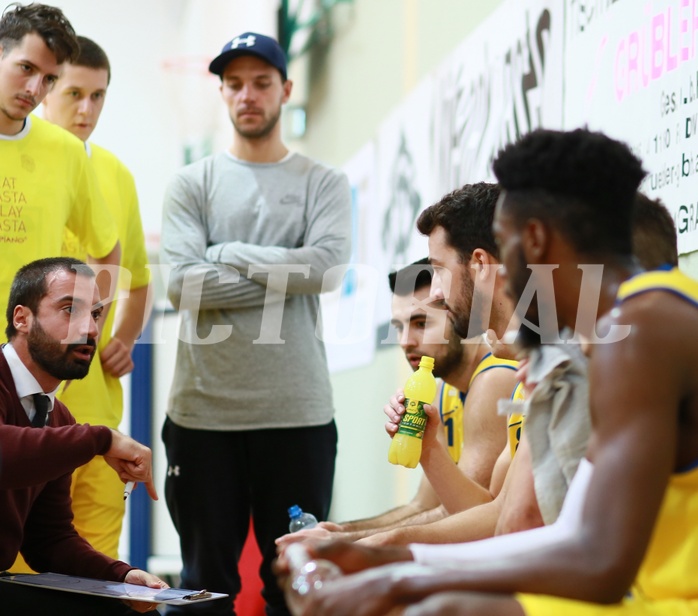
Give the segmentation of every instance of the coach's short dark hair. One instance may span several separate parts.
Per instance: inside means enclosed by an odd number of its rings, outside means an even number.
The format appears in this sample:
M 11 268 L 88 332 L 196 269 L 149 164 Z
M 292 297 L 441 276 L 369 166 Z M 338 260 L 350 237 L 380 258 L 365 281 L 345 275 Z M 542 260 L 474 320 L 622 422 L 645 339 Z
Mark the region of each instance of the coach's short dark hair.
M 69 257 L 52 257 L 37 260 L 25 265 L 16 273 L 11 286 L 6 312 L 7 326 L 5 331 L 8 340 L 12 340 L 18 332 L 14 326 L 14 311 L 17 306 L 24 306 L 30 309 L 33 314 L 37 314 L 40 302 L 48 293 L 47 276 L 55 271 L 67 271 L 94 278 L 95 273 L 85 262 Z

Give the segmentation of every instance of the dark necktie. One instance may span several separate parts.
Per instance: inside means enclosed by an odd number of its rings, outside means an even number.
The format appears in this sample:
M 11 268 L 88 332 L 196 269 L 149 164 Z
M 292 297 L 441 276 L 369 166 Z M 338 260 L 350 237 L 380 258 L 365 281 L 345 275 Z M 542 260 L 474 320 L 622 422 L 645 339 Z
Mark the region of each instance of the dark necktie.
M 49 397 L 43 394 L 33 394 L 34 405 L 36 412 L 32 421 L 32 427 L 45 427 L 50 403 Z

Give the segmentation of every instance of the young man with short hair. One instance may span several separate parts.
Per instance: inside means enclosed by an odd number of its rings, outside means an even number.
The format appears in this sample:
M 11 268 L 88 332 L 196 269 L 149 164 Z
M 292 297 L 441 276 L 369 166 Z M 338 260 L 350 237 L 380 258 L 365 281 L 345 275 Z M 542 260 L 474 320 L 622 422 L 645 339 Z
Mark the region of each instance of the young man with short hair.
M 119 287 L 127 296 L 118 299 L 108 314 L 99 341 L 98 358 L 87 377 L 81 381 L 67 383 L 57 395 L 79 422 L 105 425 L 117 429 L 123 417 L 123 393 L 119 378 L 134 369 L 131 352 L 149 316 L 149 274 L 143 229 L 134 179 L 124 164 L 109 151 L 88 141 L 98 124 L 111 79 L 111 69 L 108 57 L 102 48 L 89 38 L 78 35 L 79 51 L 77 57 L 64 64 L 59 78 L 43 102 L 44 118 L 72 133 L 84 143 L 108 212 L 116 223 L 122 254 Z M 118 558 L 118 549 L 125 506 L 117 485 L 118 480 L 101 458 L 97 458 L 77 469 L 73 477 L 72 494 L 75 527 L 96 549 L 114 558 Z M 64 254 L 82 259 L 86 259 L 87 251 L 82 241 L 66 228 L 63 250 Z
M 162 233 L 163 261 L 172 265 L 168 295 L 182 318 L 175 371 L 163 434 L 169 465 L 180 469 L 166 478 L 166 500 L 181 542 L 184 586 L 229 592 L 231 598 L 207 604 L 206 614 L 229 614 L 240 585 L 237 564 L 252 516 L 256 538 L 263 556 L 261 571 L 268 616 L 289 614 L 270 567 L 276 553 L 274 540 L 288 531 L 287 509 L 295 503 L 324 520 L 328 515 L 333 481 L 337 434 L 333 416 L 331 387 L 323 342 L 316 336 L 319 314 L 319 293 L 338 287 L 350 255 L 350 189 L 344 174 L 288 150 L 281 137 L 280 114 L 291 93 L 284 52 L 273 38 L 249 32 L 233 38 L 210 64 L 210 71 L 221 78 L 220 91 L 234 128 L 231 149 L 185 167 L 176 176 L 166 192 Z
M 25 6 L 16 3 L 7 8 L 0 19 L 0 185 L 3 191 L 3 224 L 0 228 L 0 245 L 5 247 L 0 265 L 0 314 L 5 312 L 7 293 L 15 272 L 23 265 L 38 258 L 61 255 L 64 227 L 70 229 L 83 243 L 92 261 L 100 265 L 115 266 L 119 264 L 120 253 L 115 225 L 104 207 L 82 143 L 64 131 L 31 114 L 49 92 L 59 77 L 63 64 L 77 55 L 78 46 L 72 26 L 58 8 L 35 3 Z M 99 277 L 100 295 L 107 303 L 111 286 L 109 276 Z

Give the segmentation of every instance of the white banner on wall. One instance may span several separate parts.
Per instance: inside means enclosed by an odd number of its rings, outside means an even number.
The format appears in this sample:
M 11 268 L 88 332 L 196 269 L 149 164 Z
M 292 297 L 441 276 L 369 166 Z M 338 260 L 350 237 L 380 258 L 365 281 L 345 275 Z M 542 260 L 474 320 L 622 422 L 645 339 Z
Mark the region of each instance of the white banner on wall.
M 562 3 L 553 0 L 507 1 L 451 54 L 436 73 L 433 101 L 431 173 L 439 193 L 444 194 L 466 183 L 492 180 L 491 162 L 502 147 L 528 132 L 540 127 L 562 128 L 562 99 L 564 16 Z
M 468 182 L 492 180 L 491 162 L 499 149 L 523 134 L 539 127 L 562 128 L 563 6 L 553 0 L 530 0 L 505 3 L 447 58 L 434 74 L 424 79 L 380 127 L 377 142 L 377 206 L 371 210 L 370 264 L 380 269 L 382 280 L 393 269 L 428 255 L 427 240 L 416 231 L 415 222 L 420 212 L 449 192 Z M 379 285 L 376 306 L 376 326 L 389 320 L 390 296 L 387 285 Z
M 516 138 L 538 127 L 562 128 L 563 6 L 554 0 L 529 0 L 524 2 L 511 0 L 505 3 L 445 60 L 436 72 L 423 80 L 381 125 L 373 149 L 361 152 L 345 167 L 353 186 L 366 181 L 372 188 L 363 190 L 359 199 L 369 205 L 358 214 L 362 223 L 355 239 L 361 243 L 353 256 L 356 262 L 366 267 L 355 267 L 357 289 L 372 289 L 372 297 L 328 295 L 323 301 L 330 366 L 336 371 L 371 359 L 365 342 L 379 331 L 380 344 L 390 343 L 392 338 L 383 336 L 390 317 L 390 298 L 387 276 L 390 271 L 428 255 L 427 238 L 420 235 L 415 226 L 419 213 L 447 193 L 469 182 L 491 180 L 491 162 L 499 149 Z M 330 322 L 341 322 L 341 314 L 354 316 L 344 331 L 359 337 L 357 359 L 348 360 L 346 341 L 333 344 Z M 356 312 L 372 308 L 370 320 Z M 370 335 L 359 328 L 369 322 Z
M 325 343 L 330 372 L 343 370 L 370 363 L 374 355 L 375 343 L 375 330 L 374 317 L 377 288 L 383 281 L 378 281 L 376 272 L 367 266 L 370 252 L 368 245 L 370 218 L 375 200 L 375 146 L 371 142 L 360 150 L 343 168 L 349 179 L 352 197 L 352 252 L 349 267 L 340 288 L 332 292 L 321 295 L 322 323 L 322 337 Z
M 428 78 L 422 81 L 393 113 L 380 126 L 377 139 L 376 183 L 377 187 L 376 200 L 371 208 L 368 229 L 368 264 L 375 268 L 379 275 L 375 319 L 376 325 L 385 324 L 390 320 L 390 294 L 387 277 L 389 272 L 428 255 L 427 239 L 417 232 L 415 222 L 420 212 L 433 202 L 435 196 L 430 171 L 430 130 L 429 113 L 432 103 L 432 80 Z
M 567 26 L 565 72 L 565 128 L 586 126 L 627 142 L 642 159 L 648 174 L 640 190 L 663 201 L 674 217 L 678 233 L 679 251 L 683 254 L 698 249 L 698 0 L 618 0 L 592 1 L 567 0 Z

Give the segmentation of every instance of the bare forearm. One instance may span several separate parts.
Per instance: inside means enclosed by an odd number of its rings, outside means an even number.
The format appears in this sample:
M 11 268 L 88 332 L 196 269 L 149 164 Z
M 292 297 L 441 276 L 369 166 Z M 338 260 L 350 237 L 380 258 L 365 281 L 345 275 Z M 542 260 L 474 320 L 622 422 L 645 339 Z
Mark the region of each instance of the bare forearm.
M 417 492 L 411 501 L 405 505 L 393 509 L 378 516 L 371 518 L 349 522 L 342 524 L 342 530 L 350 532 L 363 531 L 372 531 L 364 536 L 409 523 L 419 523 L 413 520 L 423 515 L 429 515 L 428 512 L 440 506 L 439 498 L 424 475 L 420 482 Z M 430 517 L 429 520 L 438 519 Z
M 610 574 L 585 558 L 585 550 L 577 541 L 570 544 L 560 545 L 554 550 L 546 550 L 540 554 L 533 554 L 522 559 L 493 559 L 473 565 L 460 563 L 453 568 L 437 567 L 431 572 L 419 575 L 396 575 L 391 582 L 390 594 L 398 604 L 418 601 L 437 592 L 454 591 L 473 591 L 506 594 L 521 592 L 551 595 L 601 603 L 617 602 L 621 597 L 607 591 L 608 581 L 603 579 Z
M 367 545 L 383 546 L 392 545 L 407 545 L 390 541 L 393 532 L 405 527 L 412 527 L 412 525 L 425 524 L 442 519 L 446 514 L 442 507 L 438 507 L 433 509 L 417 512 L 409 516 L 398 519 L 391 523 L 383 526 L 375 526 L 351 530 L 348 532 L 338 532 L 333 535 L 334 538 L 355 542 L 360 540 Z
M 493 501 L 427 524 L 411 526 L 395 530 L 392 545 L 407 545 L 411 543 L 442 544 L 468 542 L 493 537 L 499 514 L 499 508 L 497 503 Z
M 475 563 L 443 559 L 436 565 L 427 567 L 403 562 L 411 560 L 410 551 L 400 547 L 378 550 L 359 546 L 335 543 L 319 546 L 314 556 L 331 560 L 336 563 L 348 574 L 360 571 L 355 575 L 345 575 L 317 593 L 311 600 L 311 614 L 347 614 L 356 613 L 345 607 L 355 605 L 357 613 L 393 613 L 390 609 L 402 605 L 413 604 L 433 594 L 449 591 L 473 591 L 511 594 L 517 592 L 526 592 L 555 595 L 606 603 L 617 601 L 619 597 L 603 589 L 603 577 L 611 573 L 585 556 L 584 537 L 553 550 L 536 551 L 520 558 L 502 558 L 495 555 L 483 562 Z M 381 565 L 396 563 L 386 567 Z
M 106 256 L 99 258 L 88 257 L 88 263 L 95 265 L 96 274 L 96 282 L 99 292 L 101 301 L 104 305 L 104 311 L 100 323 L 103 324 L 110 309 L 116 287 L 117 272 L 119 268 L 121 256 L 121 248 L 118 241 L 112 250 Z
M 370 530 L 374 532 L 378 529 L 385 529 L 390 527 L 425 511 L 422 506 L 413 502 L 411 502 L 405 505 L 397 507 L 372 518 L 368 518 L 346 522 L 341 524 L 342 530 L 348 533 Z
M 424 452 L 421 459 L 421 464 L 429 481 L 447 512 L 453 514 L 492 501 L 492 497 L 489 490 L 480 485 L 464 474 L 460 468 L 454 464 L 447 451 L 436 443 L 435 446 Z
M 118 302 L 115 318 L 115 324 L 114 337 L 118 338 L 131 348 L 141 334 L 145 326 L 152 310 L 152 301 L 151 284 L 146 286 L 133 289 L 130 290 L 128 296 Z

